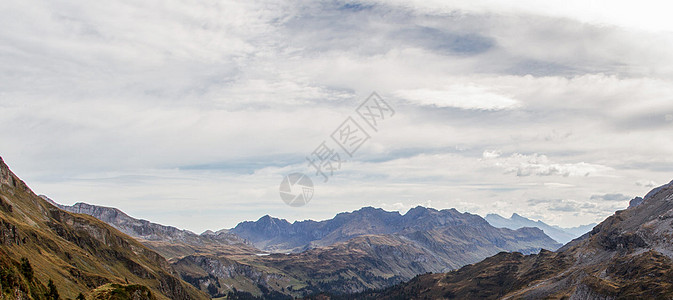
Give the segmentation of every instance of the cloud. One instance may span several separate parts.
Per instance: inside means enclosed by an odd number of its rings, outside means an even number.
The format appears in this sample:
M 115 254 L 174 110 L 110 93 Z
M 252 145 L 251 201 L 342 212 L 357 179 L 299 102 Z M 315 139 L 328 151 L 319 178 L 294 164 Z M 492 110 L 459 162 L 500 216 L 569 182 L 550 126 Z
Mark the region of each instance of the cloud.
M 482 53 L 494 47 L 495 43 L 493 39 L 488 37 L 482 36 L 478 34 L 463 34 L 444 31 L 436 28 L 421 26 L 413 26 L 413 27 L 401 29 L 391 34 L 396 38 L 411 45 L 416 45 L 436 51 L 440 53 L 471 55 Z
M 553 205 L 547 209 L 551 210 L 549 211 L 562 212 L 578 212 L 579 210 L 578 206 L 576 204 L 572 203 L 562 203 L 560 204 Z
M 653 188 L 653 187 L 657 186 L 657 183 L 653 181 L 649 180 L 642 179 L 635 182 L 637 183 L 634 183 L 638 186 L 641 186 L 649 188 Z
M 528 199 L 526 202 L 531 206 L 542 204 L 555 203 L 560 202 L 563 200 L 561 199 Z
M 610 167 L 582 162 L 574 163 L 557 163 L 553 162 L 545 155 L 536 154 L 528 155 L 516 153 L 506 158 L 503 158 L 493 163 L 497 166 L 504 168 L 506 173 L 512 173 L 518 176 L 561 176 L 565 177 L 572 176 L 574 177 L 579 176 L 599 176 L 611 170 Z
M 456 85 L 444 90 L 430 90 L 426 89 L 406 90 L 401 90 L 394 92 L 394 95 L 418 105 L 425 105 L 437 107 L 449 107 L 465 109 L 492 110 L 510 109 L 518 106 L 519 102 L 508 97 L 487 91 L 484 87 L 470 86 L 462 86 Z
M 621 17 L 628 5 L 618 2 L 611 11 L 577 2 L 540 4 L 438 1 L 334 2 L 296 1 L 201 1 L 169 0 L 159 7 L 122 1 L 68 3 L 27 0 L 0 3 L 0 155 L 37 191 L 66 203 L 81 201 L 120 207 L 136 216 L 198 231 L 232 226 L 242 219 L 258 219 L 260 211 L 289 219 L 322 218 L 370 204 L 402 209 L 421 204 L 485 213 L 497 202 L 500 212 L 534 215 L 559 224 L 572 225 L 600 220 L 619 207 L 619 202 L 591 198 L 594 194 L 642 195 L 657 182 L 669 182 L 673 141 L 670 137 L 673 85 L 673 42 L 669 35 L 634 24 L 633 16 L 656 10 L 649 23 L 667 12 L 653 4 Z M 316 197 L 310 206 L 298 210 L 285 207 L 276 193 L 281 177 L 289 171 L 306 171 L 305 156 L 332 133 L 374 89 L 397 110 L 328 183 L 316 186 Z M 555 199 L 534 205 L 524 199 Z
M 673 31 L 673 23 L 663 11 L 664 7 L 662 3 L 652 0 L 636 3 L 629 1 L 610 1 L 610 9 L 606 10 L 602 2 L 588 4 L 581 0 L 563 1 L 548 1 L 542 4 L 533 0 L 512 2 L 501 2 L 484 0 L 467 2 L 459 1 L 403 1 L 397 0 L 385 2 L 413 9 L 420 12 L 430 14 L 449 14 L 458 11 L 464 11 L 477 14 L 522 14 L 541 15 L 554 18 L 567 18 L 588 23 L 604 25 L 608 24 L 645 30 L 664 31 Z M 384 1 L 371 1 L 380 3 Z
M 632 199 L 633 197 L 621 194 L 604 194 L 602 195 L 593 195 L 589 198 L 592 200 L 615 201 L 624 201 Z
M 483 158 L 486 159 L 497 158 L 501 156 L 501 151 L 497 150 L 485 150 L 482 155 Z

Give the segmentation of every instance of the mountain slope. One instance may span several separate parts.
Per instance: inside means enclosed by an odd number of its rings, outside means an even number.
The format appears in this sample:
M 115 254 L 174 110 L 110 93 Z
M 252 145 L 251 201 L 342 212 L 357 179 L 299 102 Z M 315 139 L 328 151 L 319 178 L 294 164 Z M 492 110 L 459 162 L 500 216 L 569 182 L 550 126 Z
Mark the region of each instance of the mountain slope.
M 108 283 L 114 283 L 124 287 L 127 282 L 146 286 L 157 299 L 206 299 L 206 295 L 179 279 L 175 271 L 164 258 L 110 226 L 90 216 L 70 213 L 56 208 L 33 193 L 26 184 L 10 171 L 4 162 L 0 157 L 0 254 L 0 268 L 2 288 L 2 294 L 15 298 L 40 299 L 44 296 L 42 288 L 51 278 L 61 297 L 74 298 L 81 292 L 87 294 L 95 288 Z M 16 272 L 17 266 L 30 265 L 33 275 L 27 276 L 30 272 Z M 37 291 L 36 295 L 30 296 L 32 291 Z M 25 263 L 19 262 L 26 257 Z
M 210 252 L 219 253 L 244 254 L 252 254 L 260 252 L 243 239 L 225 229 L 215 232 L 207 231 L 199 235 L 187 230 L 182 230 L 171 226 L 167 226 L 131 217 L 122 211 L 116 208 L 93 205 L 85 203 L 77 203 L 71 206 L 58 204 L 46 196 L 42 195 L 43 199 L 65 211 L 90 215 L 112 226 L 122 232 L 136 239 L 151 249 L 159 253 L 167 259 L 178 258 L 187 255 Z
M 617 212 L 595 227 L 592 231 L 564 246 L 556 252 L 543 251 L 539 254 L 526 256 L 516 253 L 501 253 L 476 264 L 445 274 L 429 274 L 416 277 L 411 281 L 377 293 L 366 293 L 353 298 L 368 299 L 397 299 L 401 298 L 420 299 L 472 298 L 497 299 L 540 299 L 544 298 L 559 299 L 673 299 L 673 181 L 648 193 L 639 204 Z
M 590 224 L 569 228 L 562 228 L 558 226 L 551 226 L 539 220 L 538 221 L 534 221 L 514 213 L 509 219 L 496 214 L 488 214 L 485 218 L 492 226 L 500 228 L 518 229 L 525 227 L 535 227 L 540 229 L 553 239 L 562 244 L 566 243 L 590 231 L 596 224 Z

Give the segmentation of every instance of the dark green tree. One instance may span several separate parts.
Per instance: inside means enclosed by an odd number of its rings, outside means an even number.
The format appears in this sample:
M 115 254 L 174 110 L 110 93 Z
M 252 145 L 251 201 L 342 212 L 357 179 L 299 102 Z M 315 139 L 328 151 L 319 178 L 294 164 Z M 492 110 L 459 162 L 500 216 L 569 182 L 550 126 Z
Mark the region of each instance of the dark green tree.
M 49 279 L 48 286 L 47 285 L 48 290 L 46 294 L 45 295 L 47 300 L 59 300 L 60 298 L 56 287 L 52 279 Z
M 28 259 L 24 257 L 22 259 L 21 257 L 20 267 L 20 271 L 29 282 L 33 282 L 32 281 L 34 277 L 34 272 L 32 267 Z

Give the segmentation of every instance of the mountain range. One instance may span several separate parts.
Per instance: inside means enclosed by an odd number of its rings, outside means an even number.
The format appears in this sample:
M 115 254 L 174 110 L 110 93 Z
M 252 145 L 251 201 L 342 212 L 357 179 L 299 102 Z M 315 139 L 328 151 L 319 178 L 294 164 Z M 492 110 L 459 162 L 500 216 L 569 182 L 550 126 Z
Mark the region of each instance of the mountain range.
M 273 252 L 299 252 L 314 248 L 326 246 L 345 241 L 358 236 L 376 234 L 394 234 L 408 237 L 417 232 L 424 232 L 442 228 L 481 228 L 482 230 L 495 231 L 503 235 L 511 234 L 511 231 L 503 231 L 493 230 L 485 220 L 479 216 L 467 213 L 461 213 L 454 209 L 437 210 L 420 206 L 410 209 L 404 216 L 398 212 L 389 212 L 379 208 L 367 207 L 351 212 L 339 213 L 332 219 L 321 221 L 299 221 L 290 223 L 283 219 L 274 218 L 267 215 L 254 222 L 250 221 L 240 223 L 230 231 L 251 242 L 257 247 L 263 250 Z M 525 252 L 537 252 L 542 247 L 537 246 L 527 249 L 515 245 L 511 246 Z M 560 246 L 553 243 L 544 244 L 544 248 L 553 249 Z M 525 232 L 534 233 L 533 229 Z
M 549 225 L 539 220 L 535 221 L 524 217 L 514 212 L 510 218 L 505 218 L 497 214 L 488 214 L 485 218 L 493 227 L 504 228 L 517 229 L 525 227 L 533 227 L 541 229 L 546 234 L 556 241 L 562 244 L 565 244 L 578 237 L 590 231 L 596 224 L 595 223 L 569 228 L 561 228 L 563 227 Z
M 421 275 L 408 282 L 377 292 L 370 292 L 350 297 L 352 299 L 563 299 L 673 299 L 673 181 L 656 189 L 631 204 L 628 209 L 618 211 L 596 226 L 588 233 L 564 246 L 555 252 L 543 251 L 537 254 L 525 255 L 518 253 L 500 253 L 477 263 L 447 273 L 427 274 Z
M 229 230 L 209 231 L 199 234 L 130 217 L 118 209 L 81 203 L 70 206 L 57 204 L 47 197 L 41 196 L 54 205 L 69 212 L 88 214 L 104 221 L 167 257 L 184 280 L 215 297 L 228 295 L 234 288 L 236 292 L 268 297 L 303 296 L 325 291 L 342 294 L 389 286 L 428 272 L 439 272 L 454 269 L 466 264 L 475 262 L 500 251 L 520 251 L 526 253 L 536 253 L 543 248 L 554 250 L 561 246 L 537 228 L 524 228 L 517 230 L 495 228 L 479 216 L 450 209 L 441 211 L 419 206 L 402 215 L 398 212 L 389 212 L 378 208 L 366 207 L 356 211 L 339 214 L 332 219 L 321 221 L 304 221 L 292 223 L 266 215 L 255 221 L 246 221 Z
M 231 231 L 264 250 L 276 252 L 265 256 L 199 255 L 186 256 L 175 263 L 177 269 L 201 286 L 225 285 L 230 283 L 221 279 L 231 279 L 229 263 L 234 260 L 237 268 L 244 266 L 256 270 L 255 281 L 266 289 L 294 296 L 302 296 L 324 291 L 342 294 L 385 287 L 409 279 L 418 274 L 451 270 L 470 263 L 474 263 L 501 251 L 518 251 L 526 253 L 537 253 L 542 248 L 555 249 L 561 246 L 537 228 L 524 228 L 517 230 L 493 227 L 480 216 L 449 209 L 440 211 L 423 207 L 416 207 L 403 215 L 371 207 L 366 207 L 352 212 L 339 214 L 332 219 L 321 221 L 305 221 L 290 223 L 285 220 L 265 216 L 254 222 L 241 222 Z
M 557 254 L 573 245 L 578 245 L 588 234 L 553 252 L 562 246 L 536 227 L 522 227 L 517 229 L 497 228 L 480 216 L 451 209 L 439 210 L 418 206 L 403 214 L 370 207 L 337 214 L 334 218 L 321 221 L 312 220 L 291 222 L 266 215 L 255 221 L 242 222 L 233 228 L 197 234 L 189 231 L 134 218 L 115 208 L 79 203 L 71 206 L 58 204 L 45 196 L 37 196 L 0 160 L 2 172 L 0 183 L 0 250 L 3 254 L 0 266 L 4 278 L 14 278 L 0 282 L 2 293 L 28 295 L 49 292 L 47 283 L 51 278 L 63 296 L 74 298 L 80 291 L 88 298 L 94 296 L 104 300 L 120 293 L 140 295 L 138 299 L 156 299 L 249 298 L 286 299 L 327 293 L 337 295 L 372 295 L 372 290 L 381 290 L 394 298 L 403 285 L 387 288 L 410 280 L 415 281 L 439 274 L 463 274 L 464 270 L 488 262 L 493 264 L 500 263 L 501 257 L 514 264 L 538 266 L 530 259 L 552 257 L 560 259 L 540 261 L 546 270 L 538 273 L 543 275 L 565 266 L 571 259 Z M 547 225 L 515 215 L 511 220 L 520 221 L 518 225 Z M 24 257 L 36 271 L 33 278 L 23 272 Z M 655 197 L 648 194 L 640 205 L 626 211 L 639 209 Z M 668 190 L 662 187 L 656 195 Z

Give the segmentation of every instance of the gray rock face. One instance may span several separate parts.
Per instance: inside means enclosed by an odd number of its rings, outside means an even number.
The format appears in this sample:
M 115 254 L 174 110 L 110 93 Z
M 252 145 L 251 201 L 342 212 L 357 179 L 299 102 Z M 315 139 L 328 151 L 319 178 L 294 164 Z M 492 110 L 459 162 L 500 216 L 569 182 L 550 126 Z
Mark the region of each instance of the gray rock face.
M 541 221 L 534 221 L 514 213 L 509 219 L 503 217 L 497 214 L 488 214 L 485 218 L 492 226 L 500 228 L 507 228 L 516 230 L 517 229 L 525 227 L 533 227 L 538 228 L 557 242 L 565 244 L 574 239 L 579 237 L 588 232 L 597 224 L 595 223 L 589 224 L 571 228 L 561 228 L 563 227 L 549 225 Z
M 641 204 L 644 200 L 642 197 L 637 197 L 631 200 L 630 200 L 628 208 L 632 208 L 637 206 Z

